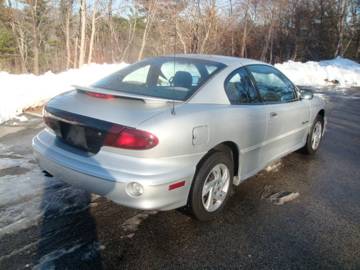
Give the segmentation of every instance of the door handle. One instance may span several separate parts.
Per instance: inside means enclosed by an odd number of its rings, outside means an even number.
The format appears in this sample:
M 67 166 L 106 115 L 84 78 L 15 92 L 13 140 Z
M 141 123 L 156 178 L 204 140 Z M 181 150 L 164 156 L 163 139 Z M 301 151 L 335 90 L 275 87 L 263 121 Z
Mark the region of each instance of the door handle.
M 275 112 L 271 112 L 270 115 L 272 117 L 277 117 L 278 114 Z

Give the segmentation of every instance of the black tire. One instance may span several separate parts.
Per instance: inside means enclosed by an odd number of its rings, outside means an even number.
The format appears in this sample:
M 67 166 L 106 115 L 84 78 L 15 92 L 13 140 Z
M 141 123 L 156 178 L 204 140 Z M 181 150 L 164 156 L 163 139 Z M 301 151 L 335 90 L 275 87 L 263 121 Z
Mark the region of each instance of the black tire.
M 324 120 L 322 116 L 320 115 L 318 115 L 315 119 L 311 128 L 310 131 L 309 135 L 308 135 L 306 143 L 302 150 L 305 154 L 312 155 L 316 153 L 320 146 L 322 139 L 324 124 Z M 321 123 L 321 134 L 320 141 L 315 149 L 314 148 L 312 144 L 312 137 L 315 130 L 315 127 L 319 121 L 320 125 Z
M 191 213 L 191 216 L 201 221 L 206 221 L 211 220 L 217 217 L 223 210 L 229 198 L 232 193 L 233 179 L 233 161 L 231 153 L 226 151 L 214 151 L 207 156 L 200 164 L 195 175 L 192 186 L 189 196 L 189 200 L 187 208 L 187 213 Z M 224 165 L 228 168 L 228 172 L 230 177 L 228 188 L 226 195 L 219 207 L 214 211 L 210 212 L 206 210 L 203 204 L 203 200 L 202 195 L 203 188 L 209 174 L 213 168 L 218 165 Z

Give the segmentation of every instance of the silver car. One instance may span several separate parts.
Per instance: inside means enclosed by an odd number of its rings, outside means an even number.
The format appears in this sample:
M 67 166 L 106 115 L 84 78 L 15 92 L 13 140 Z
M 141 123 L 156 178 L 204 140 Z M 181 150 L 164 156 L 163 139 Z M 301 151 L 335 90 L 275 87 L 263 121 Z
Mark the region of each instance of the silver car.
M 147 59 L 129 66 L 88 87 L 76 86 L 74 90 L 64 93 L 50 100 L 44 108 L 44 118 L 47 128 L 39 133 L 33 140 L 33 148 L 41 168 L 60 179 L 94 193 L 100 194 L 121 205 L 141 209 L 168 210 L 181 208 L 201 220 L 208 220 L 215 217 L 223 210 L 233 186 L 254 175 L 273 161 L 299 149 L 309 154 L 316 153 L 323 135 L 326 123 L 324 102 L 309 91 L 301 91 L 285 76 L 271 65 L 254 60 L 212 55 L 174 55 Z

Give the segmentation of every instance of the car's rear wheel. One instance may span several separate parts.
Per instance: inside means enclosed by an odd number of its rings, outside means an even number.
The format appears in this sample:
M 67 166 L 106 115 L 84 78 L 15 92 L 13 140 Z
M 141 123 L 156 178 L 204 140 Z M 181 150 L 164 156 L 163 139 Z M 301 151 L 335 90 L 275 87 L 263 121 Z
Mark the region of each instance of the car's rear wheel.
M 232 191 L 233 167 L 233 163 L 231 153 L 225 152 L 213 151 L 199 166 L 195 176 L 190 194 L 188 207 L 192 215 L 199 220 L 204 221 L 213 219 L 222 211 Z
M 320 143 L 322 139 L 323 133 L 324 121 L 322 116 L 318 115 L 315 120 L 308 136 L 306 144 L 304 148 L 305 153 L 310 154 L 314 154 L 318 149 L 320 145 Z

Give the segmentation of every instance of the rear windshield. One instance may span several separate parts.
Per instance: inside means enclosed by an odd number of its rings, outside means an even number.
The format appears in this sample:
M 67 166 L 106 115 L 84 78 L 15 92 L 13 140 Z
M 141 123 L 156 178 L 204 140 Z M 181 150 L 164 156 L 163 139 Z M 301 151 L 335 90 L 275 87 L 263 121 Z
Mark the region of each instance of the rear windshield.
M 142 61 L 127 67 L 99 81 L 92 85 L 94 87 L 124 92 L 133 94 L 173 100 L 185 101 L 198 89 L 216 73 L 225 67 L 224 64 L 212 61 L 182 57 L 159 57 Z

